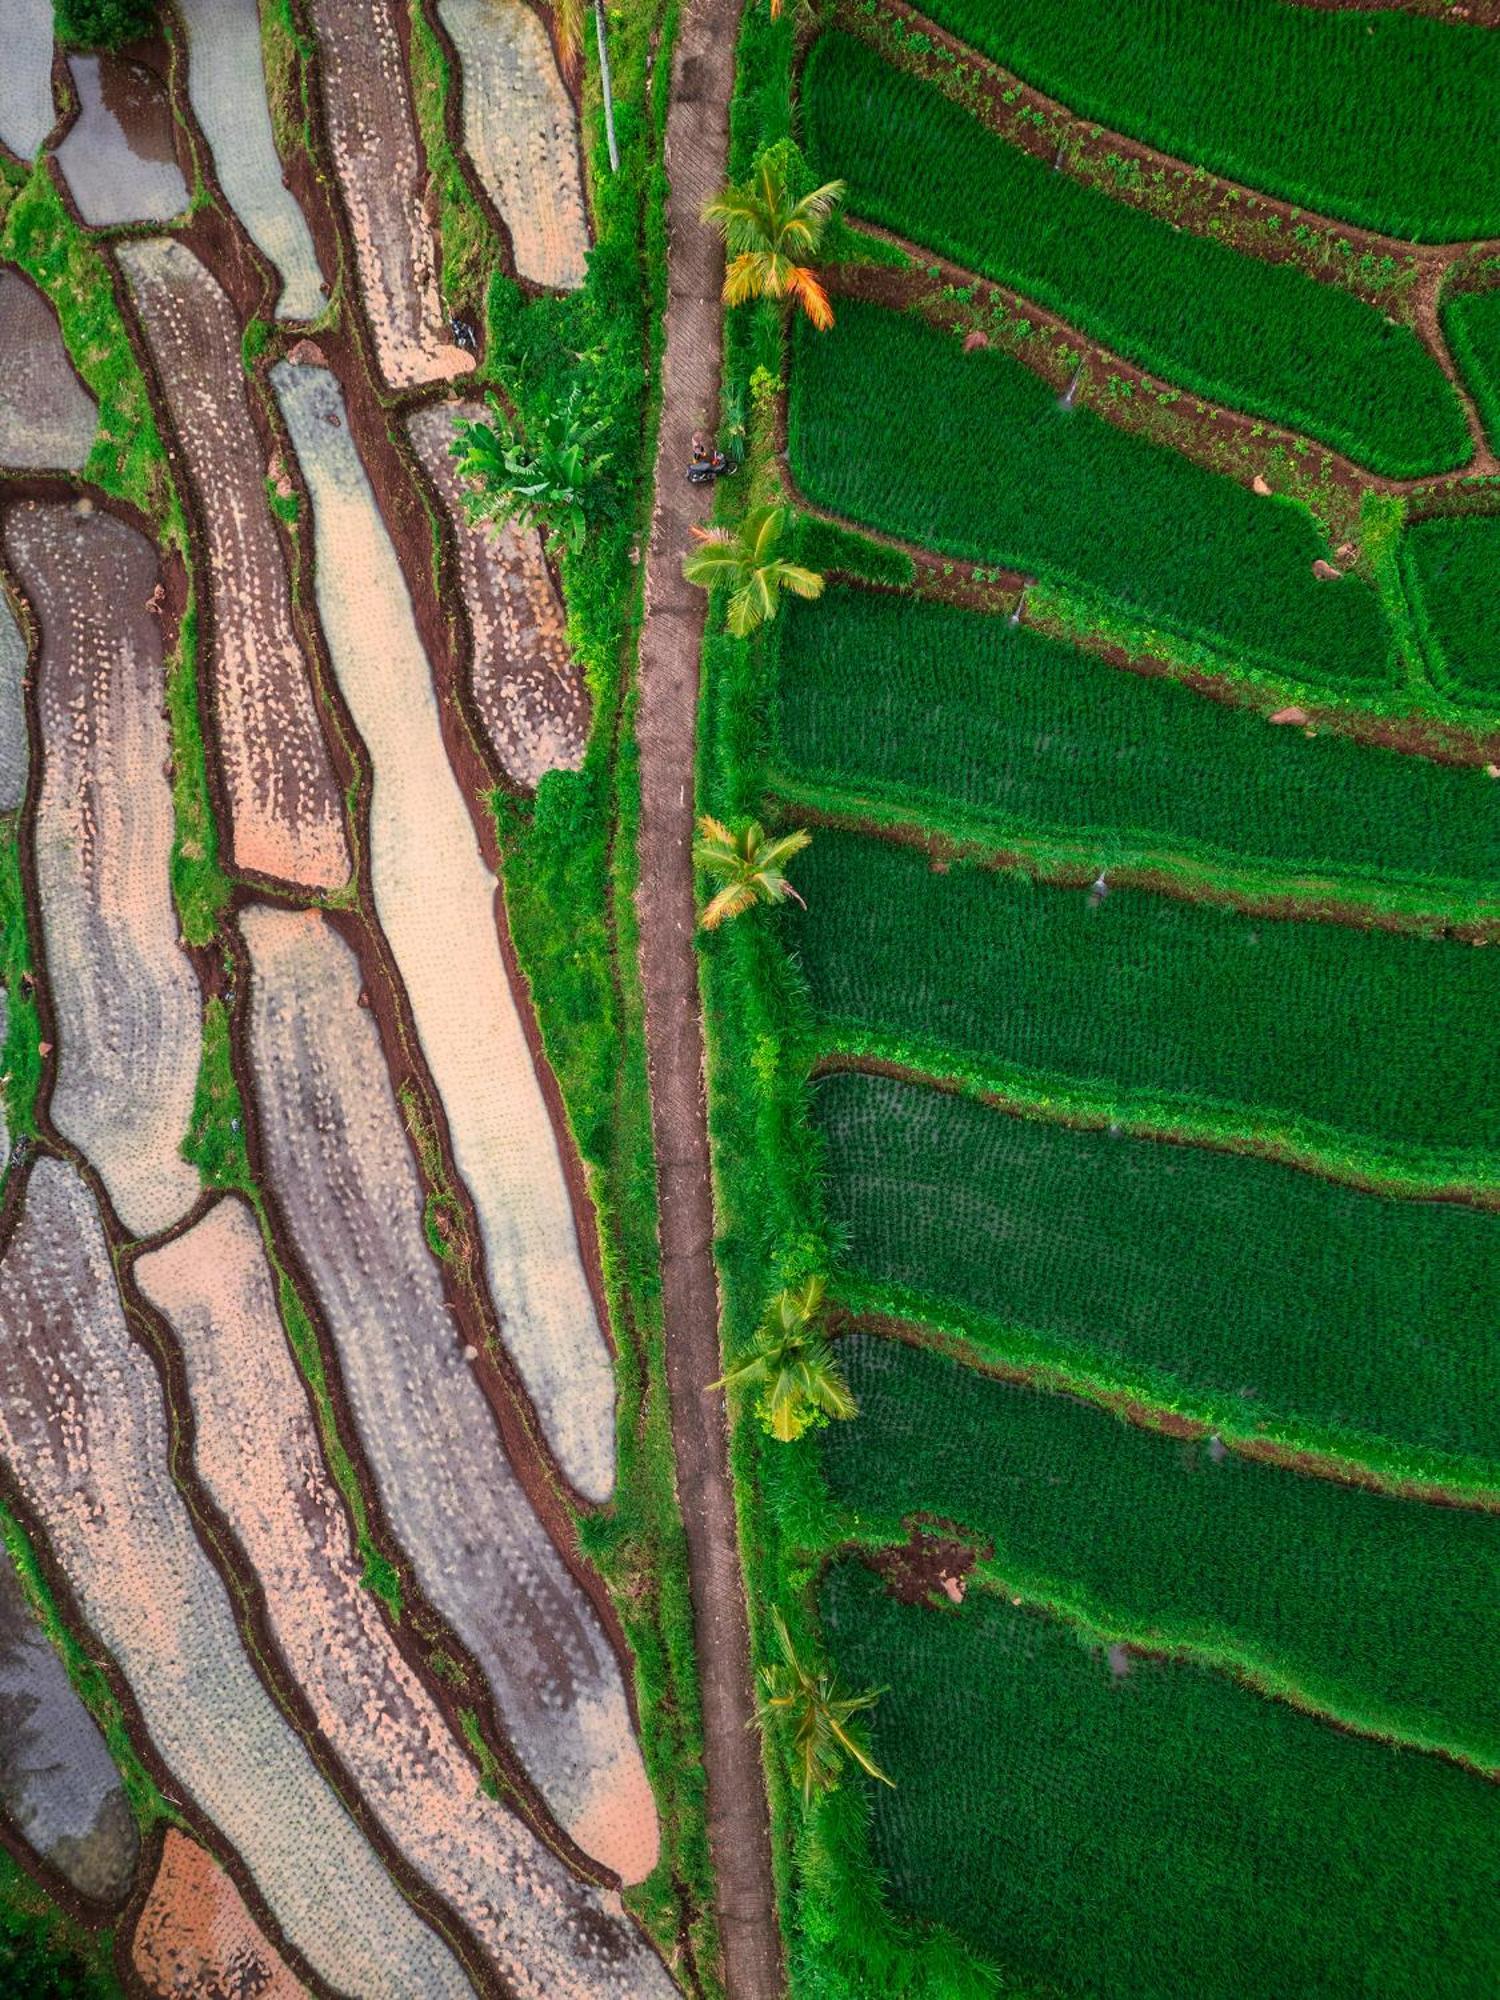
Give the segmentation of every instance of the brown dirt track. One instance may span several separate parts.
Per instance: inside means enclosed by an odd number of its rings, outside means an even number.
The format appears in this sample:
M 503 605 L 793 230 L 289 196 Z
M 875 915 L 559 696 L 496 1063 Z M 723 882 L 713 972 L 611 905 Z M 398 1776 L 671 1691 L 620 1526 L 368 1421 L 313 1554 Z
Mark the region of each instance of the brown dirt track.
M 640 643 L 638 733 L 641 784 L 639 938 L 658 1188 L 666 1352 L 678 1489 L 686 1534 L 704 1727 L 709 1836 L 728 1991 L 733 2000 L 776 2000 L 786 1990 L 774 1894 L 765 1780 L 753 1717 L 748 1626 L 723 1404 L 704 1389 L 721 1372 L 713 1207 L 704 1093 L 704 1056 L 694 935 L 696 919 L 691 850 L 699 662 L 707 601 L 680 576 L 691 525 L 706 517 L 710 493 L 683 482 L 692 430 L 712 421 L 718 391 L 723 257 L 716 235 L 699 220 L 700 207 L 724 182 L 739 7 L 734 0 L 689 0 L 678 27 L 666 137 L 669 202 L 668 300 L 653 516 L 646 565 L 646 613 Z

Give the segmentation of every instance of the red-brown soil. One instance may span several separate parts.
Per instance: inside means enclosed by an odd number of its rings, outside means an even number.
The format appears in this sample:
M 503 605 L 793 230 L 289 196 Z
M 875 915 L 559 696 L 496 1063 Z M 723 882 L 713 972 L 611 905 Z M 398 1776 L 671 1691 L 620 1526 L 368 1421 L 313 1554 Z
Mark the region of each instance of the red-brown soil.
M 308 1991 L 260 1930 L 232 1881 L 205 1850 L 172 1827 L 168 1829 L 152 1887 L 139 1915 L 131 1945 L 131 1963 L 148 1991 L 162 2000 L 305 2000 Z
M 728 1991 L 738 2000 L 780 2000 L 786 1985 L 774 1894 L 764 1773 L 755 1730 L 746 1606 L 723 1401 L 706 1388 L 722 1372 L 695 931 L 696 917 L 691 853 L 699 665 L 707 602 L 680 574 L 692 527 L 706 517 L 710 495 L 683 480 L 693 430 L 713 426 L 720 366 L 722 250 L 699 211 L 724 183 L 738 10 L 733 0 L 688 0 L 678 24 L 666 134 L 669 198 L 668 301 L 653 515 L 646 565 L 646 611 L 639 651 L 640 884 L 637 897 L 662 1259 L 662 1301 L 674 1452 L 687 1547 L 702 1708 L 709 1839 Z

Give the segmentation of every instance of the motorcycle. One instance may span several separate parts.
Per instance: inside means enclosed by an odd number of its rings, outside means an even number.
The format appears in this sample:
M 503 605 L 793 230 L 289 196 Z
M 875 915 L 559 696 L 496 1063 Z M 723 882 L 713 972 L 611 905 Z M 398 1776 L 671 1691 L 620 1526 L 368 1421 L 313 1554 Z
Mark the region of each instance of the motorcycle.
M 687 482 L 694 485 L 708 484 L 719 478 L 733 475 L 738 469 L 738 462 L 715 448 L 710 456 L 695 457 L 690 461 L 686 473 Z

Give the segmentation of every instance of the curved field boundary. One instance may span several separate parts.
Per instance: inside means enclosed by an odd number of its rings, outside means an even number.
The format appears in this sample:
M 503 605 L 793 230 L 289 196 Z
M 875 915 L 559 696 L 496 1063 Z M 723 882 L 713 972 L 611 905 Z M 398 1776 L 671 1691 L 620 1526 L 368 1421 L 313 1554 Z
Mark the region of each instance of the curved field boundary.
M 51 86 L 53 43 L 53 0 L 11 0 L 6 17 L 6 60 L 0 67 L 0 145 L 22 160 L 31 161 L 57 121 Z
M 232 1881 L 207 1852 L 174 1828 L 168 1828 L 150 1889 L 135 1922 L 130 1945 L 130 1965 L 154 2000 L 212 2000 L 212 1996 L 239 1994 L 258 2000 L 305 2000 L 309 1989 L 296 1977 L 258 1925 Z
M 99 409 L 75 373 L 52 304 L 18 270 L 0 265 L 0 351 L 6 358 L 0 374 L 0 469 L 78 471 L 88 458 L 99 428 Z
M 190 1120 L 200 1054 L 200 992 L 191 965 L 181 951 L 172 900 L 173 817 L 161 637 L 156 609 L 160 571 L 155 550 L 136 530 L 84 503 L 15 506 L 4 517 L 4 546 L 35 612 L 42 636 L 37 667 L 40 776 L 32 826 L 42 934 L 60 1048 L 50 1104 L 51 1123 L 99 1170 L 119 1218 L 132 1234 L 149 1235 L 180 1220 L 198 1194 L 198 1177 L 179 1154 Z
M 189 188 L 176 158 L 175 125 L 165 83 L 144 64 L 113 55 L 71 55 L 67 65 L 78 107 L 54 156 L 75 209 L 87 227 L 106 227 L 129 223 L 164 223 L 181 214 L 189 205 Z
M 567 1480 L 587 1499 L 602 1502 L 613 1492 L 615 1391 L 611 1353 L 591 1294 L 561 1153 L 502 953 L 496 879 L 487 866 L 446 751 L 432 677 L 399 561 L 353 438 L 338 380 L 325 369 L 279 362 L 270 376 L 312 498 L 316 600 L 336 680 L 370 761 L 370 873 L 375 910 L 408 996 L 417 1032 L 447 1118 L 457 1168 L 478 1211 L 488 1285 L 501 1321 L 503 1338 Z
M 532 284 L 566 292 L 583 285 L 590 242 L 575 105 L 561 78 L 548 31 L 526 0 L 436 0 L 437 14 L 458 55 L 461 74 L 461 126 L 464 150 L 509 235 L 517 275 Z
M 801 104 L 815 178 L 844 177 L 853 212 L 934 248 L 1059 313 L 1168 383 L 1329 444 L 1375 472 L 1402 478 L 1438 474 L 1464 463 L 1475 448 L 1450 383 L 1416 335 L 1340 287 L 1320 285 L 1293 265 L 1250 260 L 1225 244 L 1193 236 L 1052 169 L 1034 153 L 1008 144 L 934 86 L 887 62 L 865 42 L 835 30 L 817 39 L 802 77 Z
M 578 1844 L 633 1881 L 648 1873 L 656 1858 L 656 1814 L 634 1739 L 621 1671 L 587 1598 L 555 1551 L 507 1454 L 473 1365 L 479 1359 L 447 1312 L 434 1258 L 423 1235 L 423 1197 L 391 1091 L 374 1022 L 361 1007 L 357 961 L 321 917 L 252 908 L 240 920 L 251 960 L 250 1059 L 268 1174 L 288 1233 L 309 1273 L 334 1343 L 357 1430 L 386 1517 L 427 1598 L 452 1625 L 488 1679 L 507 1740 L 557 1820 Z
M 827 1543 L 901 1544 L 913 1526 L 957 1524 L 960 1539 L 977 1547 L 987 1575 L 1005 1588 L 1132 1646 L 1196 1659 L 1365 1734 L 1455 1759 L 1486 1775 L 1500 1776 L 1500 1700 L 1483 1664 L 1494 1651 L 1500 1588 L 1500 1515 L 1410 1502 L 1240 1457 L 1206 1439 L 1198 1450 L 1075 1399 L 1001 1381 L 934 1350 L 860 1331 L 839 1340 L 838 1354 L 859 1405 L 858 1422 L 832 1425 L 819 1436 L 818 1459 L 832 1499 Z
M 452 345 L 439 291 L 437 237 L 422 205 L 425 180 L 393 0 L 308 0 L 319 50 L 318 69 L 330 153 L 342 197 L 364 306 L 382 376 L 389 387 L 398 390 L 472 371 L 475 357 Z
M 134 1874 L 139 1844 L 135 1820 L 100 1728 L 71 1683 L 65 1665 L 48 1638 L 7 1555 L 0 1550 L 0 1713 L 7 1725 L 7 1744 L 0 1762 L 0 1801 L 26 1844 L 65 1879 L 73 1891 L 97 1908 L 116 1908 L 126 1897 Z
M 277 319 L 309 320 L 318 317 L 328 304 L 321 269 L 308 225 L 294 193 L 285 183 L 269 116 L 257 0 L 175 0 L 188 43 L 187 88 L 192 110 L 212 156 L 215 173 L 229 206 L 283 281 L 275 310 Z
M 590 714 L 586 681 L 566 645 L 564 611 L 536 530 L 523 535 L 510 522 L 498 530 L 467 517 L 464 486 L 449 447 L 457 424 L 487 419 L 485 404 L 472 402 L 430 404 L 406 418 L 406 432 L 446 516 L 456 553 L 468 645 L 468 694 L 499 770 L 517 787 L 531 792 L 548 769 L 579 769 L 586 749 Z
M 286 559 L 272 519 L 261 441 L 252 422 L 241 361 L 239 324 L 228 297 L 189 249 L 172 238 L 123 242 L 117 250 L 182 449 L 186 473 L 204 524 L 204 570 L 209 611 L 206 646 L 200 629 L 200 666 L 208 669 L 228 801 L 232 857 L 238 869 L 314 891 L 338 888 L 351 872 L 342 791 L 334 772 L 305 661 L 294 631 Z
M 448 1951 L 405 1904 L 251 1667 L 228 1591 L 201 1548 L 188 1511 L 170 1476 L 171 1447 L 159 1377 L 128 1331 L 99 1220 L 84 1184 L 66 1165 L 44 1158 L 32 1170 L 20 1223 L 0 1265 L 0 1318 L 7 1335 L 0 1371 L 0 1447 L 28 1507 L 39 1520 L 91 1627 L 120 1662 L 152 1741 L 169 1768 L 240 1855 L 289 1937 L 321 1975 L 341 1991 L 408 2000 L 411 1993 L 464 1996 L 470 1989 Z
M 515 2000 L 560 2000 L 560 1995 L 671 1994 L 665 1974 L 610 1898 L 577 1880 L 508 1809 L 484 1794 L 478 1772 L 399 1650 L 362 1576 L 347 1517 L 322 1459 L 311 1411 L 284 1340 L 258 1228 L 247 1208 L 228 1200 L 213 1207 L 186 1235 L 138 1260 L 133 1270 L 147 1297 L 166 1317 L 183 1352 L 194 1425 L 194 1462 L 210 1496 L 229 1522 L 266 1597 L 271 1631 L 322 1731 L 392 1844 L 465 1921 Z

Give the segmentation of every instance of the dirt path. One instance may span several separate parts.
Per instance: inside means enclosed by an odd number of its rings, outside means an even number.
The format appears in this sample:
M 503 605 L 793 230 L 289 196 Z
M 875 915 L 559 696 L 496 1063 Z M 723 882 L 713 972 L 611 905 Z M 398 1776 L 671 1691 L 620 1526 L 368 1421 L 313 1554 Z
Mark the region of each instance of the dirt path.
M 654 514 L 647 558 L 646 613 L 640 651 L 641 884 L 637 896 L 655 1149 L 658 1163 L 666 1351 L 678 1488 L 685 1523 L 704 1720 L 709 1835 L 730 2000 L 775 2000 L 786 1990 L 774 1902 L 766 1795 L 752 1708 L 747 1621 L 722 1404 L 703 1390 L 720 1372 L 717 1283 L 712 1258 L 714 1223 L 709 1168 L 690 847 L 699 660 L 706 599 L 680 578 L 691 523 L 707 515 L 708 491 L 689 488 L 682 477 L 692 430 L 714 416 L 719 379 L 722 252 L 698 212 L 725 176 L 738 0 L 687 0 L 675 50 L 665 152 L 671 183 L 668 305 Z

